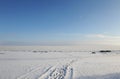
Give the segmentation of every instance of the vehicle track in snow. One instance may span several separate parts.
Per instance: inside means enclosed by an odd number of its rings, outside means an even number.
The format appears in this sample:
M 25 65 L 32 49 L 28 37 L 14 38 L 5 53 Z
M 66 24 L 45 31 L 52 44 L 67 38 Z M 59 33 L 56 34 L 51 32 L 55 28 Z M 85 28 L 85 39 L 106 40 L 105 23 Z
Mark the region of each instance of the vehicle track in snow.
M 73 74 L 73 68 L 71 66 L 73 63 L 77 61 L 78 60 L 73 60 L 68 63 L 64 64 L 58 64 L 52 67 L 48 67 L 45 69 L 43 70 L 45 71 L 42 71 L 40 66 L 35 68 L 36 69 L 34 69 L 27 73 L 22 75 L 23 76 L 21 76 L 16 79 L 74 79 L 72 78 Z
M 41 76 L 37 79 L 74 79 L 72 78 L 73 76 L 73 68 L 71 66 L 73 63 L 77 61 L 78 60 L 73 60 L 68 63 L 64 65 L 60 65 L 52 68 L 45 73 Z
M 24 74 L 17 78 L 18 79 L 36 79 L 41 75 L 45 73 L 50 69 L 53 68 L 51 66 L 46 68 L 43 70 L 41 70 L 41 66 L 35 68 L 34 69 L 29 72 L 28 72 L 25 74 Z

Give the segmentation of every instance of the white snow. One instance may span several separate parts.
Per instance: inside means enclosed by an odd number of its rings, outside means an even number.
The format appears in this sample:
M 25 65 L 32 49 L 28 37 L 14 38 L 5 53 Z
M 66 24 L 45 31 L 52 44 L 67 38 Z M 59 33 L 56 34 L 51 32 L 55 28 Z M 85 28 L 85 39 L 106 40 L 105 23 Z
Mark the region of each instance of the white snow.
M 0 53 L 0 79 L 120 79 L 120 51 L 114 51 L 110 53 L 103 54 L 98 52 L 95 54 L 91 54 L 91 52 L 73 52 L 75 51 L 69 52 L 47 52 L 34 52 L 26 50 L 27 51 L 18 51 L 6 50 L 8 51 L 1 50 Z

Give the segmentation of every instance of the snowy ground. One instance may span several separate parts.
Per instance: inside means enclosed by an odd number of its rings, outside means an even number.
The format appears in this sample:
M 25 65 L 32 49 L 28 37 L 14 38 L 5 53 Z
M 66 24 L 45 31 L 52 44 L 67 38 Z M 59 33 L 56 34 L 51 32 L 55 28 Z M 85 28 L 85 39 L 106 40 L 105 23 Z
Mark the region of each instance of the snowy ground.
M 23 51 L 0 51 L 0 79 L 120 79 L 120 56 L 119 51 L 117 52 L 115 51 L 111 53 L 105 54 L 98 53 L 94 54 L 91 54 L 91 52 L 41 52 Z

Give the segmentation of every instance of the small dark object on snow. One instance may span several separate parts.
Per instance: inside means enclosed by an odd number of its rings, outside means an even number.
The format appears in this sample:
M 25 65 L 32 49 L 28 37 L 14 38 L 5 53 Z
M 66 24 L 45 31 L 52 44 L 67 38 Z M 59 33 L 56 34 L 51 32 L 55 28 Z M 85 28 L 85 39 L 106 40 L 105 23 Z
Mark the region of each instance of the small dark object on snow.
M 96 52 L 92 52 L 92 54 L 96 54 Z
M 99 52 L 103 53 L 112 52 L 111 50 L 100 50 Z
M 37 51 L 32 51 L 35 53 L 37 53 Z
M 44 51 L 44 53 L 48 53 L 48 51 Z

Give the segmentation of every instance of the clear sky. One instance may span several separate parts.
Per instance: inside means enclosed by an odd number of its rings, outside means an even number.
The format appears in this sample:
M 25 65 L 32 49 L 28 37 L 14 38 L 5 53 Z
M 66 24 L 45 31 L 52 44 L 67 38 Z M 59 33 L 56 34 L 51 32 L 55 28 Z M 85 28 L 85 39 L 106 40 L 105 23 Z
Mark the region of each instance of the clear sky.
M 82 43 L 89 44 L 107 44 L 120 45 L 120 0 L 0 0 L 0 45 L 65 45 L 84 44 Z

